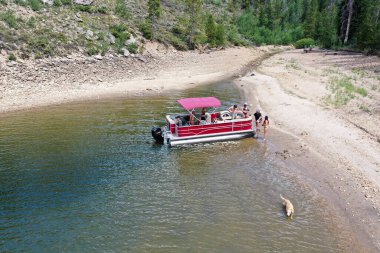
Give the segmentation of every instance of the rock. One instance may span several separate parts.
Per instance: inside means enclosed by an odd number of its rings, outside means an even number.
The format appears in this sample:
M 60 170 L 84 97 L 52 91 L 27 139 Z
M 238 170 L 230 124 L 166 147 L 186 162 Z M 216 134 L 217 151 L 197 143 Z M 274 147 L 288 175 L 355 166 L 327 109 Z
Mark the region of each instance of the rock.
M 54 3 L 54 1 L 52 0 L 42 0 L 43 3 L 47 5 L 52 6 Z
M 133 44 L 138 44 L 137 40 L 135 39 L 133 35 L 131 35 L 130 39 L 126 40 L 125 43 L 126 46 Z
M 94 58 L 98 60 L 102 60 L 104 58 L 100 55 L 95 55 Z
M 137 57 L 137 59 L 145 63 L 148 61 L 144 58 L 144 57 L 140 55 L 140 56 Z
M 94 34 L 91 30 L 87 30 L 85 34 L 85 38 L 88 40 L 90 40 L 94 39 Z
M 108 43 L 113 44 L 115 44 L 116 39 L 115 36 L 110 33 L 107 33 L 105 37 L 105 39 Z
M 81 27 L 77 27 L 76 30 L 77 33 L 83 34 L 84 32 L 83 28 Z
M 123 49 L 123 54 L 125 57 L 129 57 L 131 55 L 129 51 L 127 49 Z
M 74 0 L 74 3 L 80 5 L 91 5 L 93 2 L 93 0 Z
M 16 65 L 17 63 L 14 61 L 9 61 L 8 63 L 7 61 L 7 66 L 10 67 L 12 67 Z

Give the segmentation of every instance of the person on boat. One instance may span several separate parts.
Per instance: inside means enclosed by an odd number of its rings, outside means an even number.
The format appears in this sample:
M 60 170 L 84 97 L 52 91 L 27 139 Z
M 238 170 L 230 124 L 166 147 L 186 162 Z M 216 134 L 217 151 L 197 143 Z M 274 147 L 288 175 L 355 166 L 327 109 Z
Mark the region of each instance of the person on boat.
M 248 109 L 248 104 L 246 103 L 244 103 L 242 111 L 245 119 L 246 118 L 248 117 L 249 107 Z
M 201 113 L 200 119 L 202 120 L 206 120 L 206 108 L 202 108 Z
M 264 121 L 262 125 L 264 129 L 264 140 L 268 139 L 267 138 L 269 123 L 269 117 L 267 116 L 266 115 Z
M 236 104 L 232 106 L 231 106 L 228 111 L 229 111 L 231 115 L 231 119 L 236 119 L 238 111 L 238 108 Z
M 189 122 L 190 125 L 195 125 L 197 122 L 197 118 L 195 116 L 195 111 L 193 110 L 190 115 Z
M 262 121 L 262 115 L 259 109 L 258 108 L 254 114 L 256 125 L 256 131 L 258 132 L 260 131 L 259 126 L 259 125 Z
M 176 117 L 176 121 L 175 121 L 177 126 L 182 126 L 182 121 L 180 116 L 176 116 L 175 119 Z

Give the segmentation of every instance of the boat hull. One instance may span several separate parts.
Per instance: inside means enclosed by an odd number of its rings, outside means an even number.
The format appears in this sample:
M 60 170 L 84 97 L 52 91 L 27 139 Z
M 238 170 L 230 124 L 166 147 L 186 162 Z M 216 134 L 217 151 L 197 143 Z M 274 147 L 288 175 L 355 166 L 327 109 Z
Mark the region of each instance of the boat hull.
M 207 135 L 188 137 L 177 137 L 170 134 L 165 135 L 164 139 L 164 143 L 170 146 L 175 146 L 179 145 L 192 144 L 201 143 L 214 142 L 227 141 L 240 139 L 249 137 L 253 137 L 255 134 L 255 132 L 251 130 L 247 131 L 237 132 L 226 133 Z

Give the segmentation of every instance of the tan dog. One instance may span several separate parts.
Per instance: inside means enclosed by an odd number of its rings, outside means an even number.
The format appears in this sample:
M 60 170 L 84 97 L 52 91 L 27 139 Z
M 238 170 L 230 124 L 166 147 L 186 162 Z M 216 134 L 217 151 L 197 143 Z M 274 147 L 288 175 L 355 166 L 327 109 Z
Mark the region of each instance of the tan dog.
M 292 215 L 294 214 L 294 207 L 292 203 L 291 204 L 290 200 L 286 199 L 280 194 L 280 196 L 283 201 L 283 206 L 284 206 L 286 211 L 286 215 L 292 219 Z

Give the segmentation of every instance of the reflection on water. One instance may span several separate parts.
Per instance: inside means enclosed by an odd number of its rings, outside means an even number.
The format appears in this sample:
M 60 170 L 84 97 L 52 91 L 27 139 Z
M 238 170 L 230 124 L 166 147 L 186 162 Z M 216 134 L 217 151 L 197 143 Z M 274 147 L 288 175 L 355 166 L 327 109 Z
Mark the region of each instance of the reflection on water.
M 316 197 L 313 192 L 297 190 L 297 185 L 280 174 L 273 162 L 267 148 L 253 139 L 169 148 L 154 143 L 150 135 L 152 125 L 161 125 L 166 112 L 181 111 L 174 100 L 181 97 L 214 95 L 225 101 L 225 107 L 241 101 L 239 92 L 228 82 L 213 86 L 207 86 L 183 92 L 174 93 L 167 97 L 162 96 L 107 100 L 58 106 L 33 111 L 8 114 L 0 120 L 0 251 L 11 252 L 224 252 L 346 252 L 358 246 L 346 242 L 348 231 L 335 232 L 332 228 L 335 219 L 318 212 Z M 278 193 L 285 193 L 293 198 L 296 209 L 295 220 L 289 221 L 284 217 Z

